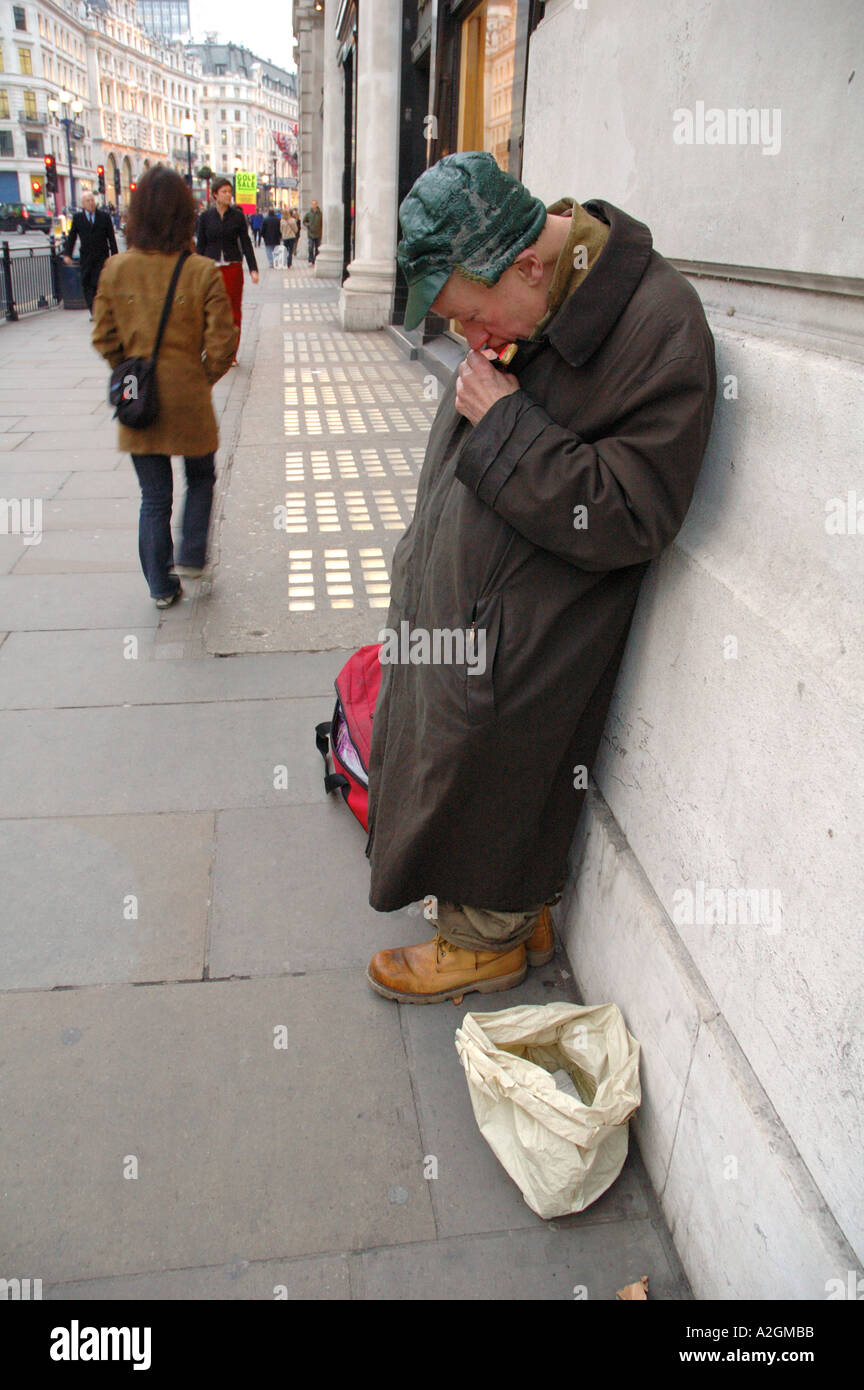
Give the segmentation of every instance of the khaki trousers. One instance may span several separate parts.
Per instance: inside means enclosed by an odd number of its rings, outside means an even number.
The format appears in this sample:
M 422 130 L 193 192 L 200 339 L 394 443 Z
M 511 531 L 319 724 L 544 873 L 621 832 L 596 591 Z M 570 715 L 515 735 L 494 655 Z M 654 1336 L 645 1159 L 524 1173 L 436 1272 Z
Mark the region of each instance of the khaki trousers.
M 505 952 L 526 941 L 535 930 L 544 902 L 520 912 L 507 912 L 484 909 L 444 902 L 437 902 L 437 912 L 434 901 L 427 917 L 436 925 L 440 936 L 456 947 L 476 951 L 494 951 Z M 560 899 L 560 893 L 549 900 L 550 905 Z

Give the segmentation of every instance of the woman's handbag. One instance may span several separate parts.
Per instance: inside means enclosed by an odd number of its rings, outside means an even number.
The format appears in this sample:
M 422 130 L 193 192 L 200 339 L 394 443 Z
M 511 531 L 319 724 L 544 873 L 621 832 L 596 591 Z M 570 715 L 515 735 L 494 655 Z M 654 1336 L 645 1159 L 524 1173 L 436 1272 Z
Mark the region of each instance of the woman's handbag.
M 155 367 L 158 353 L 183 264 L 191 252 L 183 251 L 179 255 L 164 303 L 153 352 L 150 357 L 133 357 L 124 360 L 113 369 L 110 378 L 108 396 L 109 403 L 115 407 L 114 418 L 130 429 L 146 429 L 158 416 L 159 406 Z

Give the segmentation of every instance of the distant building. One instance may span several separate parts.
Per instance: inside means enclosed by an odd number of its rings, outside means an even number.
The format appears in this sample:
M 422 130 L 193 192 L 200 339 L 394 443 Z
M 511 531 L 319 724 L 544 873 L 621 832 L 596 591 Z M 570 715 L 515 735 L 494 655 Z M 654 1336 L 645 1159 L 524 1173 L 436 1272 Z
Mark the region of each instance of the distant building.
M 201 128 L 200 159 L 216 172 L 233 176 L 237 168 L 258 174 L 259 202 L 266 204 L 275 177 L 278 205 L 292 206 L 297 204 L 298 99 L 296 74 L 259 58 L 242 45 L 209 41 L 187 44 L 187 52 L 195 57 L 202 70 L 199 104 Z
M 191 29 L 189 0 L 137 0 L 137 15 L 139 24 L 149 33 L 167 42 L 187 41 L 191 34 Z

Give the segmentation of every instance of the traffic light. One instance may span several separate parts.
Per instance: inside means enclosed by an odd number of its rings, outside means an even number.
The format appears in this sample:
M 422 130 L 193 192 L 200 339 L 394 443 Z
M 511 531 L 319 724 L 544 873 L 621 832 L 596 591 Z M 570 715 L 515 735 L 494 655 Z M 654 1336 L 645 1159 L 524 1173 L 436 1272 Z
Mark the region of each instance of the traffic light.
M 100 165 L 97 166 L 98 188 L 99 193 L 104 196 L 106 191 L 105 176 L 104 166 Z
M 34 198 L 38 201 L 42 193 L 42 185 L 40 181 L 34 178 L 35 179 L 31 179 L 31 188 Z
M 137 184 L 135 181 L 131 181 L 129 186 L 130 188 L 130 194 L 135 192 L 137 188 Z
M 46 172 L 45 183 L 46 191 L 50 193 L 57 193 L 57 177 L 56 166 L 54 156 L 49 154 L 44 156 L 44 163 Z

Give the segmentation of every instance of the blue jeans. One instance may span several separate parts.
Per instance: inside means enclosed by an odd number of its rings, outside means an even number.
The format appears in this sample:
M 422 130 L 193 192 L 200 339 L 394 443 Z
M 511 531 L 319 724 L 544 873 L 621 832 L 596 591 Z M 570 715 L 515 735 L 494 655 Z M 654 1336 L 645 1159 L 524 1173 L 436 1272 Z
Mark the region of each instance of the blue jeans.
M 142 568 L 153 599 L 170 597 L 180 586 L 180 581 L 169 573 L 174 561 L 171 522 L 173 495 L 173 475 L 170 457 L 163 454 L 141 455 L 132 454 L 132 458 L 141 488 L 142 497 L 139 521 L 139 555 Z M 204 456 L 184 458 L 187 488 L 182 521 L 181 558 L 177 563 L 191 567 L 203 567 L 206 561 L 206 547 L 215 478 L 215 455 L 211 453 Z
M 309 263 L 315 264 L 314 263 L 317 257 L 321 238 L 314 238 L 310 236 L 308 238 Z
M 265 249 L 269 265 L 272 268 L 274 264 L 274 256 L 275 246 L 270 244 L 265 243 Z
M 287 254 L 287 267 L 290 267 L 292 264 L 296 238 L 283 238 L 283 246 L 285 247 Z

